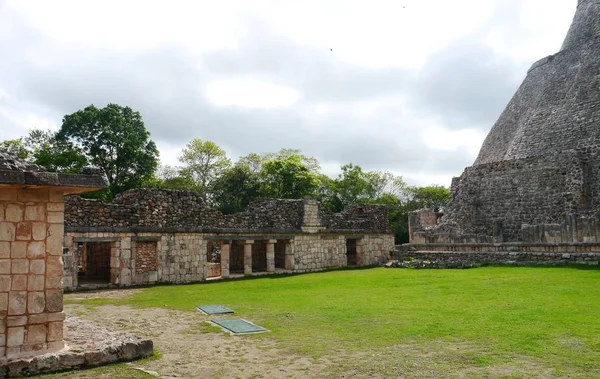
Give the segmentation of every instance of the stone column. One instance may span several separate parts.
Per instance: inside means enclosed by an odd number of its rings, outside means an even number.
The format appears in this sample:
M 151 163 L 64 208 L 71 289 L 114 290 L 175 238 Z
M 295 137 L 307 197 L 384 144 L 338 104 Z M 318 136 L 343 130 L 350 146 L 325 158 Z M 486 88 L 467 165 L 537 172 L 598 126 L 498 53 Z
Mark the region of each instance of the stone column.
M 230 241 L 221 241 L 220 246 L 221 268 L 221 277 L 224 278 L 228 278 L 230 275 Z
M 294 240 L 290 240 L 286 242 L 285 247 L 285 269 L 288 270 L 294 270 L 294 251 L 293 246 Z
M 251 275 L 252 273 L 252 245 L 254 242 L 254 240 L 246 240 L 244 243 L 244 275 Z
M 357 263 L 357 266 L 363 266 L 366 264 L 365 259 L 365 245 L 363 239 L 358 239 L 356 242 Z
M 271 272 L 269 273 L 275 272 L 275 245 L 278 241 L 273 239 L 272 240 L 268 240 L 266 247 L 266 256 L 267 268 L 267 272 Z

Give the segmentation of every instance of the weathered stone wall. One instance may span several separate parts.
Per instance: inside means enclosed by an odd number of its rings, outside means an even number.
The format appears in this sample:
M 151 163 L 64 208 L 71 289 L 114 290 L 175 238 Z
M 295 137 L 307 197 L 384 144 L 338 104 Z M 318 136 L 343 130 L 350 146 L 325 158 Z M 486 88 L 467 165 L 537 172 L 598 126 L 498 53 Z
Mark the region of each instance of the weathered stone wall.
M 394 255 L 394 260 L 399 262 L 424 261 L 430 263 L 429 267 L 452 268 L 468 267 L 474 264 L 531 265 L 546 265 L 550 266 L 575 264 L 598 265 L 600 261 L 600 245 L 596 244 L 530 244 L 509 243 L 505 244 L 442 244 L 412 245 L 409 249 L 404 246 L 397 246 Z
M 168 228 L 192 228 L 196 231 L 208 232 L 221 230 L 270 231 L 300 231 L 303 226 L 316 226 L 330 230 L 368 230 L 385 231 L 389 230 L 387 208 L 379 205 L 358 205 L 352 206 L 339 213 L 329 212 L 315 200 L 309 198 L 302 200 L 270 199 L 260 200 L 250 203 L 246 211 L 229 215 L 225 215 L 204 205 L 201 199 L 195 192 L 187 191 L 157 190 L 138 189 L 128 191 L 119 195 L 110 203 L 73 196 L 67 198 L 66 203 L 65 225 L 68 229 L 97 227 L 108 228 L 128 228 L 164 230 Z
M 482 242 L 523 241 L 522 225 L 559 224 L 564 220 L 566 214 L 575 214 L 589 216 L 600 211 L 600 154 L 590 149 L 583 149 L 527 158 L 483 164 L 467 168 L 461 177 L 453 181 L 452 194 L 452 201 L 445 214 L 439 221 L 439 225 L 433 229 L 428 225 L 423 225 L 415 219 L 411 219 L 411 236 L 426 239 L 413 242 L 434 242 L 455 235 L 457 239 L 470 239 L 477 234 Z
M 526 78 L 487 137 L 474 165 L 506 160 L 590 147 L 598 148 L 600 144 L 600 136 L 597 132 L 597 125 L 600 114 L 600 93 L 598 89 L 599 79 L 597 73 L 600 62 L 600 2 L 596 0 L 587 0 L 579 4 L 573 23 L 560 52 L 536 62 L 529 71 Z
M 560 52 L 536 62 L 529 71 L 526 78 L 489 133 L 473 166 L 466 169 L 460 178 L 454 178 L 452 185 L 452 200 L 436 228 L 419 228 L 418 222 L 412 219 L 411 242 L 457 242 L 476 241 L 483 242 L 526 241 L 531 238 L 528 228 L 523 229 L 522 225 L 536 225 L 554 234 L 559 233 L 560 226 L 567 214 L 574 218 L 593 217 L 600 212 L 600 134 L 597 129 L 600 118 L 600 78 L 597 73 L 600 66 L 600 0 L 581 0 L 571 27 Z M 561 241 L 578 239 L 561 237 Z
M 61 192 L 48 189 L 22 189 L 3 187 L 0 191 L 0 356 L 12 357 L 47 350 L 59 349 L 63 347 L 63 321 L 65 317 L 63 310 L 62 283 L 63 265 L 61 261 L 64 206 Z
M 143 274 L 147 272 L 153 271 L 157 271 L 157 242 L 147 242 L 138 241 L 136 244 L 136 257 L 135 266 L 136 274 Z

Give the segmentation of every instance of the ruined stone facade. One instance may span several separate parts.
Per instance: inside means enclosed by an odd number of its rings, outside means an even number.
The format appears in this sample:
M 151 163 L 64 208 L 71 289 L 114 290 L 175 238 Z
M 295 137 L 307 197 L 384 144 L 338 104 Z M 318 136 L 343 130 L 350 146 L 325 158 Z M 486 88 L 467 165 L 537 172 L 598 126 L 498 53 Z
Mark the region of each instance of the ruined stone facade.
M 102 188 L 105 184 L 100 177 L 84 175 L 68 175 L 43 172 L 40 167 L 26 163 L 12 155 L 0 151 L 0 367 L 4 365 L 8 359 L 39 354 L 63 348 L 63 322 L 65 318 L 63 311 L 63 294 L 62 285 L 63 267 L 62 256 L 64 207 L 63 194 L 80 193 Z
M 452 200 L 440 220 L 425 211 L 411 215 L 411 244 L 425 244 L 504 243 L 508 242 L 565 244 L 580 243 L 595 243 L 600 241 L 600 231 L 597 226 L 600 215 L 600 71 L 600 0 L 580 0 L 572 26 L 560 52 L 539 61 L 532 66 L 526 78 L 488 135 L 474 164 L 452 183 Z
M 181 283 L 199 281 L 215 277 L 281 272 L 306 272 L 351 265 L 372 265 L 387 262 L 393 247 L 394 238 L 388 227 L 387 208 L 376 205 L 355 205 L 337 214 L 330 212 L 313 199 L 295 200 L 269 199 L 251 203 L 245 212 L 226 215 L 205 205 L 196 193 L 189 191 L 175 191 L 139 189 L 128 191 L 116 197 L 112 203 L 73 197 L 67 198 L 65 220 L 64 287 L 69 289 L 102 283 L 123 286 L 163 282 Z M 93 262 L 110 262 L 101 274 L 96 270 L 102 266 Z

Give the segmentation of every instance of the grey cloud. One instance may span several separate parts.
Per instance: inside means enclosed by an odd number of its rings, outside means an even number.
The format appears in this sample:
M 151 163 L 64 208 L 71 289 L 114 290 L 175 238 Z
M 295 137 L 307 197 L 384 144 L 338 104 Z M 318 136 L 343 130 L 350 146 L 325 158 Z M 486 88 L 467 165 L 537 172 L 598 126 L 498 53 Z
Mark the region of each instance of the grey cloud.
M 411 121 L 391 106 L 369 117 L 354 117 L 351 112 L 354 102 L 393 96 L 406 98 L 415 112 L 440 119 L 447 128 L 489 128 L 515 90 L 523 71 L 495 54 L 477 38 L 469 36 L 438 53 L 418 72 L 397 69 L 375 70 L 340 64 L 329 51 L 319 51 L 282 38 L 264 27 L 253 27 L 237 51 L 223 50 L 204 56 L 201 61 L 188 55 L 176 45 L 163 46 L 150 52 L 101 51 L 91 48 L 67 52 L 34 34 L 24 44 L 0 42 L 0 55 L 11 53 L 10 63 L 0 76 L 0 83 L 7 83 L 12 94 L 31 103 L 32 108 L 48 109 L 55 113 L 58 126 L 63 116 L 93 103 L 99 106 L 112 102 L 130 106 L 140 111 L 155 140 L 183 147 L 191 138 L 198 137 L 213 140 L 233 153 L 233 158 L 252 152 L 276 151 L 281 148 L 298 148 L 323 162 L 356 163 L 367 169 L 391 170 L 402 173 L 457 174 L 474 159 L 465 152 L 429 149 L 418 134 L 405 128 Z M 267 110 L 213 107 L 203 96 L 203 87 L 208 81 L 238 75 L 250 75 L 267 78 L 270 82 L 294 87 L 302 93 L 301 102 L 287 109 Z M 317 104 L 331 102 L 345 104 L 349 115 L 317 117 L 306 111 Z M 52 65 L 36 65 L 27 61 L 25 51 L 43 47 L 47 52 L 55 48 Z

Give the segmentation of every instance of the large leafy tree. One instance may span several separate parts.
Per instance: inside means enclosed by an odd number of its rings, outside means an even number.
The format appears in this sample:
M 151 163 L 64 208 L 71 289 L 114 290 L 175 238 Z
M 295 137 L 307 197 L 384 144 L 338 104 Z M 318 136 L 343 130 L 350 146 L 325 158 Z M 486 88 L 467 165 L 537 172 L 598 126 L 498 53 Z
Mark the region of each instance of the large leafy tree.
M 227 156 L 225 151 L 212 141 L 204 140 L 197 138 L 189 142 L 182 151 L 182 156 L 178 159 L 185 165 L 182 170 L 184 176 L 190 176 L 195 183 L 195 187 L 205 201 L 209 201 L 212 193 L 212 187 L 214 182 L 223 172 L 231 166 L 231 161 Z
M 320 185 L 319 175 L 311 170 L 304 164 L 300 155 L 295 154 L 282 158 L 270 160 L 263 162 L 259 175 L 261 182 L 261 193 L 264 197 L 268 197 L 290 199 L 297 199 L 309 195 L 315 195 Z
M 260 196 L 260 185 L 258 173 L 253 171 L 249 165 L 239 162 L 233 166 L 224 170 L 221 176 L 215 180 L 213 188 L 214 201 L 218 208 L 225 213 L 231 213 L 240 212 L 246 209 L 249 203 Z
M 114 195 L 128 189 L 138 187 L 154 175 L 158 162 L 158 151 L 155 144 L 151 139 L 140 114 L 129 107 L 123 107 L 116 104 L 109 104 L 102 109 L 91 105 L 70 115 L 64 116 L 61 128 L 56 136 L 57 141 L 70 143 L 78 151 L 85 156 L 89 163 L 99 168 L 106 177 L 111 195 Z
M 429 185 L 431 186 L 413 187 L 408 188 L 408 202 L 413 210 L 427 208 L 437 212 L 443 211 L 443 210 L 450 200 L 451 194 L 449 188 L 438 185 Z

